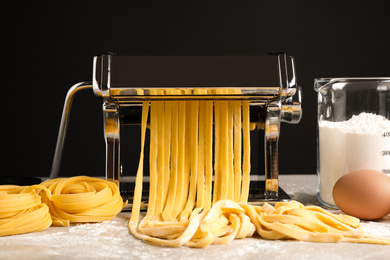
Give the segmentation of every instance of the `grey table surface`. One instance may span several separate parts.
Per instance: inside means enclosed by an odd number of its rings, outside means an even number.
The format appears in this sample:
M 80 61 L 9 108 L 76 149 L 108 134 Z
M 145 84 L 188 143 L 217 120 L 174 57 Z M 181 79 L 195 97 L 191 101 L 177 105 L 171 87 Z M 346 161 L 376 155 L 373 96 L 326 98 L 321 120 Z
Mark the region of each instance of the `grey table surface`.
M 68 227 L 51 227 L 43 231 L 33 233 L 4 237 L 0 237 L 0 259 L 160 259 L 164 258 L 173 259 L 255 259 L 335 259 L 390 259 L 390 246 L 366 244 L 344 243 L 314 243 L 294 241 L 266 240 L 259 238 L 248 238 L 236 240 L 226 245 L 212 245 L 202 249 L 184 247 L 174 248 L 160 247 L 138 240 L 129 233 L 127 223 L 130 216 L 130 212 L 121 212 L 113 220 L 102 223 L 75 225 Z M 316 175 L 280 175 L 280 185 L 293 199 L 301 202 L 306 205 L 319 205 L 316 196 Z M 390 237 L 390 214 L 381 220 L 362 222 L 364 230 L 373 235 L 379 236 Z

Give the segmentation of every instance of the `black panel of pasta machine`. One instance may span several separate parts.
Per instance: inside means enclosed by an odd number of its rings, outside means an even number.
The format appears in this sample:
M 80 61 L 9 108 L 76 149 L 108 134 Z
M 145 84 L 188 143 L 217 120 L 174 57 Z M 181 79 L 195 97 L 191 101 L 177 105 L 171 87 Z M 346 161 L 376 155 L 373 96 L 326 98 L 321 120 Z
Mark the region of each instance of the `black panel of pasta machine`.
M 279 87 L 280 83 L 279 75 L 278 56 L 171 56 L 118 56 L 112 55 L 110 62 L 110 88 L 135 87 L 209 87 Z

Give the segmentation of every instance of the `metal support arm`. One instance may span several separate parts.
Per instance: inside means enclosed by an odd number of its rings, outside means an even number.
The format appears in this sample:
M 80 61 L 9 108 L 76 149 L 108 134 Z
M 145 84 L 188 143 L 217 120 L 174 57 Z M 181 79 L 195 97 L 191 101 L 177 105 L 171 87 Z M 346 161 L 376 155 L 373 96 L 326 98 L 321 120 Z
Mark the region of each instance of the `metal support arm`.
M 73 99 L 75 94 L 79 91 L 85 89 L 92 89 L 92 85 L 91 82 L 81 82 L 74 85 L 68 90 L 63 109 L 61 121 L 57 140 L 55 152 L 54 156 L 50 175 L 49 179 L 57 178 L 59 174 L 60 166 L 62 158 L 62 154 L 68 125 L 70 112 Z

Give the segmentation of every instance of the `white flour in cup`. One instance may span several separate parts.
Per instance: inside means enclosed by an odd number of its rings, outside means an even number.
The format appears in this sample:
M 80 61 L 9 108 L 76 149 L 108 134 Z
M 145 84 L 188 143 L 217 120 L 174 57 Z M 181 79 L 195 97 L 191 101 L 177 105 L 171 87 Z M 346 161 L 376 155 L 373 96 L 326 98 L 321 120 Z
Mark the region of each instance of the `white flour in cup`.
M 335 122 L 320 120 L 319 125 L 319 194 L 322 201 L 330 205 L 335 206 L 335 204 L 332 196 L 333 186 L 340 177 L 350 172 L 365 169 L 371 169 L 379 171 L 390 176 L 390 121 L 384 117 L 379 115 L 368 113 L 362 113 L 357 116 L 355 115 L 347 121 Z

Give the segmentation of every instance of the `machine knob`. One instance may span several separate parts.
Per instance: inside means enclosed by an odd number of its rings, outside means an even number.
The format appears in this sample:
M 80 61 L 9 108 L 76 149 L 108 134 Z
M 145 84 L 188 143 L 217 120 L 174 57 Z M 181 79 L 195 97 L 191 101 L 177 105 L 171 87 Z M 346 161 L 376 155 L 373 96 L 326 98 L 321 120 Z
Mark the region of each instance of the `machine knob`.
M 288 97 L 282 101 L 281 112 L 281 121 L 293 124 L 298 124 L 302 116 L 301 99 L 301 87 L 297 85 L 294 95 L 292 95 Z

